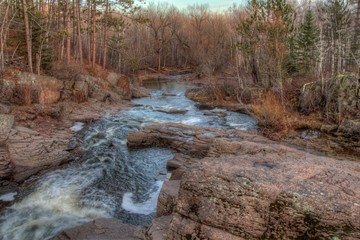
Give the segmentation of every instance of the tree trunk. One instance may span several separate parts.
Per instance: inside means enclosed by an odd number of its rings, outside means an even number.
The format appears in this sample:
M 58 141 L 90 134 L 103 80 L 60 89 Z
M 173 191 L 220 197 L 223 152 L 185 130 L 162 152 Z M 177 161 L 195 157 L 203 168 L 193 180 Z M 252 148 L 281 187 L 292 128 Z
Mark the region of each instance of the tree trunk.
M 78 42 L 78 46 L 79 56 L 80 64 L 83 64 L 83 60 L 82 45 L 81 25 L 81 0 L 77 0 L 77 5 L 76 10 L 77 8 L 77 28 Z
M 88 20 L 87 24 L 88 36 L 87 42 L 88 46 L 87 45 L 88 51 L 88 64 L 91 64 L 91 55 L 92 57 L 91 50 L 91 10 L 93 6 L 91 1 L 93 0 L 88 0 L 87 7 L 87 11 L 88 17 L 87 15 Z
M 96 63 L 96 46 L 97 42 L 96 33 L 96 0 L 93 0 L 92 18 L 92 66 L 94 67 Z
M 70 11 L 70 0 L 67 0 L 66 3 L 66 25 L 67 31 L 66 48 L 66 63 L 69 64 L 70 64 L 71 45 L 71 28 Z
M 32 47 L 30 33 L 30 28 L 28 14 L 27 8 L 27 4 L 26 0 L 22 0 L 23 13 L 24 17 L 25 25 L 26 38 L 27 50 L 28 66 L 29 70 L 32 74 L 33 71 L 32 58 Z
M 8 29 L 8 27 L 6 27 L 6 22 L 8 17 L 9 9 L 9 4 L 6 8 L 4 16 L 2 22 L 0 32 L 0 71 L 4 70 L 5 66 L 5 58 L 4 51 L 6 40 Z
M 104 70 L 106 68 L 107 60 L 107 33 L 108 29 L 107 28 L 108 22 L 108 18 L 109 4 L 108 0 L 106 0 L 105 3 L 105 22 L 104 31 L 103 46 L 103 66 Z

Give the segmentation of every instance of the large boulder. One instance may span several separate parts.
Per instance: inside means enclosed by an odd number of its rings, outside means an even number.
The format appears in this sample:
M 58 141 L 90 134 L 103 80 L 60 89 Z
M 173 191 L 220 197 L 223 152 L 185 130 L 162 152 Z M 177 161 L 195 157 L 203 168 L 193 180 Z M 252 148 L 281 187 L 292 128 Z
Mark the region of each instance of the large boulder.
M 15 182 L 20 182 L 46 168 L 57 166 L 70 160 L 72 156 L 69 152 L 65 151 L 67 142 L 69 138 L 69 136 L 54 135 L 53 138 L 47 138 L 42 136 L 39 132 L 23 127 L 18 126 L 11 129 L 6 145 L 8 153 L 8 157 L 11 162 L 12 168 L 12 177 Z
M 89 96 L 89 86 L 88 82 L 84 81 L 76 81 L 74 84 L 73 88 L 73 92 L 74 100 L 79 103 L 82 103 L 87 101 Z
M 110 72 L 106 78 L 107 82 L 109 82 L 109 84 L 113 87 L 117 86 L 118 80 L 120 79 L 122 75 L 119 74 L 114 72 Z
M 17 82 L 16 84 L 17 94 L 26 94 L 22 96 L 22 102 L 25 106 L 32 103 L 49 104 L 55 103 L 59 101 L 61 96 L 61 92 L 64 86 L 62 81 L 52 77 L 39 75 L 23 72 L 19 72 L 17 75 Z M 27 95 L 29 91 L 30 91 L 30 96 Z
M 121 221 L 114 219 L 97 219 L 85 224 L 69 229 L 63 230 L 59 235 L 54 238 L 54 240 L 116 240 L 139 240 L 143 239 L 143 233 L 141 227 L 123 223 Z
M 301 94 L 299 100 L 299 106 L 302 111 L 306 112 L 310 112 L 315 111 L 320 109 L 324 106 L 325 102 L 323 98 L 324 98 L 322 90 L 321 82 L 312 82 L 304 85 L 303 86 L 301 90 Z
M 310 153 L 276 143 L 254 135 L 237 131 L 221 131 L 173 124 L 146 126 L 137 133 L 129 135 L 129 144 L 136 147 L 165 146 L 190 157 L 182 167 L 186 169 L 182 177 L 176 208 L 166 239 L 355 239 L 360 239 L 360 188 L 359 184 L 360 180 L 359 162 L 341 161 L 331 158 L 314 155 Z M 193 154 L 193 150 L 205 144 L 207 148 L 201 148 L 202 154 Z
M 6 141 L 8 138 L 14 122 L 14 117 L 10 115 L 6 115 L 0 114 L 0 179 L 2 178 L 9 177 L 11 172 L 11 167 L 7 149 L 6 145 Z
M 338 131 L 347 135 L 348 136 L 355 138 L 360 139 L 360 119 L 350 120 L 351 119 L 346 119 L 342 121 L 338 129 Z
M 302 87 L 300 99 L 300 109 L 307 112 L 310 112 L 325 108 L 325 110 L 330 116 L 335 117 L 337 114 L 355 117 L 356 118 L 360 118 L 360 79 L 358 75 L 349 73 L 347 74 L 340 74 L 337 76 L 322 83 L 318 81 L 306 84 Z
M 148 97 L 150 95 L 150 91 L 147 89 L 143 87 L 140 87 L 130 86 L 130 90 L 132 95 L 132 98 L 137 98 Z
M 12 102 L 14 97 L 15 91 L 15 81 L 12 80 L 0 79 L 0 102 Z

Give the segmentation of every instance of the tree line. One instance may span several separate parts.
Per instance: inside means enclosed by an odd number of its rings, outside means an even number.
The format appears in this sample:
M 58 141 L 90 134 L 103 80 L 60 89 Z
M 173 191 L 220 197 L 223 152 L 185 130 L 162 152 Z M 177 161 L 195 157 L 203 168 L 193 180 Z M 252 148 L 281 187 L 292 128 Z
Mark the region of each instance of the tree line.
M 359 71 L 360 0 L 302 1 L 298 2 L 287 0 L 250 0 L 246 6 L 235 5 L 226 11 L 218 12 L 211 11 L 207 5 L 193 5 L 181 10 L 167 3 L 142 5 L 131 0 L 0 0 L 0 71 L 11 66 L 26 66 L 28 71 L 39 73 L 49 71 L 54 63 L 98 65 L 124 73 L 134 73 L 143 69 L 161 70 L 168 68 L 192 67 L 199 76 L 210 76 L 214 74 L 221 74 L 236 79 L 241 87 L 249 83 L 261 85 L 266 88 L 277 88 L 282 92 L 283 86 L 294 76 L 323 79 L 344 71 Z

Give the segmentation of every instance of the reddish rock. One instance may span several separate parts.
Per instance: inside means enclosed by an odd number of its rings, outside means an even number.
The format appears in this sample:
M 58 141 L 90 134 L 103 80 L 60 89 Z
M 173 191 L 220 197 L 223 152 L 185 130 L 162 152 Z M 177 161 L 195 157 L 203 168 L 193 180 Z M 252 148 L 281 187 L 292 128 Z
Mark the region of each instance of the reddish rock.
M 114 219 L 97 219 L 90 222 L 80 226 L 65 230 L 53 239 L 56 240 L 116 240 L 139 240 L 143 239 L 143 231 L 142 227 L 132 225 L 123 223 L 121 221 Z
M 158 198 L 157 211 L 157 216 L 171 215 L 174 211 L 176 207 L 180 185 L 180 181 L 178 180 L 171 181 L 167 180 L 168 181 L 165 181 L 162 187 Z
M 63 82 L 55 78 L 23 72 L 19 72 L 17 75 L 18 80 L 16 84 L 18 90 L 18 94 L 22 94 L 23 100 L 23 105 L 28 105 L 32 103 L 49 104 L 55 103 L 59 101 L 61 96 L 61 92 L 64 86 Z M 30 90 L 30 93 L 26 92 Z
M 153 220 L 152 223 L 148 229 L 145 234 L 145 239 L 148 240 L 166 240 L 167 238 L 167 234 L 169 227 L 171 221 L 173 216 L 161 216 L 163 217 L 159 217 Z
M 119 88 L 121 96 L 122 96 L 126 99 L 131 99 L 132 94 L 130 86 L 130 79 L 127 77 L 123 75 L 118 79 L 118 80 L 116 84 L 117 87 Z
M 307 152 L 278 144 L 255 135 L 234 131 L 223 131 L 198 128 L 175 124 L 148 126 L 133 134 L 129 134 L 129 146 L 136 147 L 164 146 L 172 148 L 174 151 L 191 156 L 179 170 L 185 168 L 185 174 L 179 175 L 182 179 L 175 214 L 171 222 L 167 239 L 360 239 L 360 175 L 358 162 L 344 161 L 314 155 Z M 194 151 L 200 151 L 201 154 L 194 155 Z

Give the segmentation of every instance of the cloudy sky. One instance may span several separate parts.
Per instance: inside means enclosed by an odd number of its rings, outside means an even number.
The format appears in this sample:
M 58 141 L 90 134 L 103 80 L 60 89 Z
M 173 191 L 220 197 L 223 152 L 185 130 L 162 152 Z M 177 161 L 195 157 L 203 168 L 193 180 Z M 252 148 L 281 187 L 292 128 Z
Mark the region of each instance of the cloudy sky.
M 224 10 L 233 5 L 233 3 L 239 4 L 243 4 L 247 2 L 247 0 L 147 0 L 147 2 L 152 2 L 156 3 L 161 2 L 167 2 L 176 6 L 179 8 L 184 8 L 189 5 L 198 4 L 208 4 L 212 10 Z

